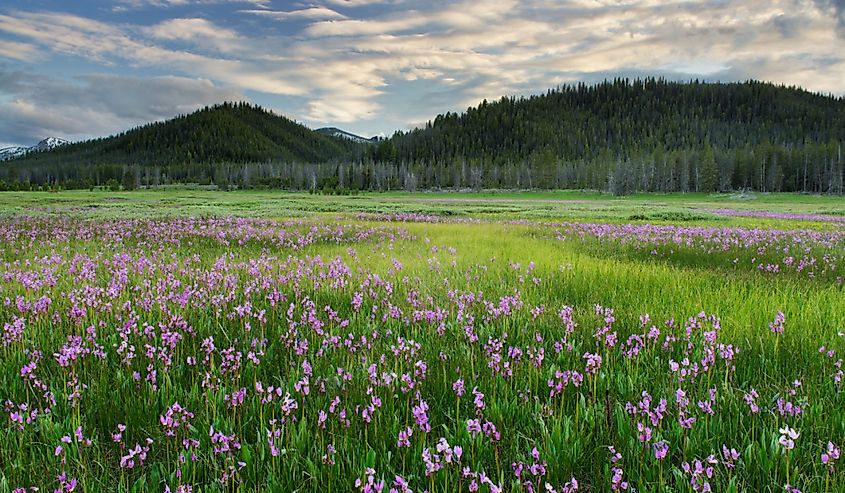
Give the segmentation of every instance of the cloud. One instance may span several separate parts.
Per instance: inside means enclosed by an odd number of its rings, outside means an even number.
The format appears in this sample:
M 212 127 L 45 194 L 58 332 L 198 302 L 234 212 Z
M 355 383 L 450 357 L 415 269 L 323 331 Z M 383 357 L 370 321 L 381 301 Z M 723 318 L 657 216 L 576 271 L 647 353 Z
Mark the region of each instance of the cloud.
M 0 93 L 6 96 L 0 100 L 0 111 L 4 116 L 0 121 L 0 140 L 30 145 L 50 135 L 75 140 L 109 134 L 152 121 L 160 120 L 191 112 L 201 107 L 229 100 L 244 100 L 243 94 L 235 89 L 220 87 L 208 80 L 172 76 L 150 77 L 132 77 L 103 74 L 93 74 L 67 80 L 27 72 L 0 70 Z
M 360 7 L 383 4 L 401 4 L 406 3 L 402 0 L 326 0 L 330 3 L 338 6 L 347 7 Z
M 292 84 L 284 70 L 274 70 L 254 63 L 247 57 L 232 59 L 167 48 L 137 35 L 129 28 L 109 24 L 69 14 L 17 12 L 14 16 L 0 14 L 0 31 L 21 37 L 59 55 L 82 57 L 108 66 L 122 61 L 146 67 L 161 67 L 193 76 L 207 78 L 226 84 L 270 94 L 289 95 L 302 94 L 304 90 L 299 84 Z M 226 37 L 235 35 L 202 19 L 176 19 L 151 27 L 136 30 L 156 38 L 156 34 L 182 40 L 212 41 L 211 45 L 230 54 L 237 54 L 242 49 L 235 44 L 226 42 Z M 178 34 L 179 27 L 188 29 Z
M 297 19 L 320 20 L 333 20 L 346 19 L 346 16 L 326 7 L 310 7 L 298 10 L 284 11 L 255 9 L 251 10 L 242 10 L 238 12 L 251 14 L 282 21 Z
M 561 83 L 596 80 L 617 75 L 661 75 L 677 79 L 737 80 L 754 78 L 799 85 L 822 92 L 845 93 L 845 56 L 836 33 L 845 33 L 845 0 L 574 0 L 563 2 L 556 0 L 311 0 L 299 2 L 239 2 L 223 0 L 126 0 L 120 5 L 160 8 L 149 25 L 125 15 L 123 24 L 74 15 L 42 12 L 18 12 L 0 16 L 0 56 L 26 66 L 28 56 L 68 60 L 79 57 L 108 71 L 115 67 L 211 81 L 214 87 L 235 87 L 313 125 L 349 123 L 365 133 L 386 132 L 446 111 L 461 110 L 484 99 L 497 99 L 503 95 L 538 93 Z M 166 8 L 211 5 L 215 7 L 183 9 L 171 16 Z M 84 87 L 88 82 L 78 78 L 73 84 Z M 282 95 L 287 108 L 275 104 Z
M 113 10 L 119 12 L 134 9 L 157 8 L 167 8 L 182 7 L 192 5 L 207 5 L 231 3 L 242 4 L 249 4 L 263 8 L 269 8 L 270 4 L 270 0 L 119 0 Z
M 817 5 L 828 12 L 832 12 L 837 23 L 837 31 L 840 37 L 845 38 L 845 0 L 815 0 Z
M 243 50 L 242 43 L 242 38 L 236 31 L 220 27 L 205 19 L 199 18 L 178 18 L 164 21 L 160 23 L 143 29 L 145 34 L 157 40 L 185 43 L 193 47 L 212 48 L 219 53 L 230 54 Z
M 235 31 L 228 29 L 224 29 L 205 19 L 199 18 L 178 18 L 165 21 L 146 29 L 147 33 L 156 38 L 168 40 L 216 40 L 228 42 L 241 38 Z
M 38 56 L 38 51 L 36 47 L 30 44 L 8 41 L 0 39 L 0 57 L 9 59 L 13 59 L 23 61 L 34 61 Z

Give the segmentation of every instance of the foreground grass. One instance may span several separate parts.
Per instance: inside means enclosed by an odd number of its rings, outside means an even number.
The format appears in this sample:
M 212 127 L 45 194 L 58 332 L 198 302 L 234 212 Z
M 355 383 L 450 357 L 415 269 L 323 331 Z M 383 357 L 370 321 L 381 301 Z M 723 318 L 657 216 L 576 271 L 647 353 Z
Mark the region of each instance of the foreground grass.
M 364 239 L 322 237 L 296 251 L 277 243 L 278 234 L 259 236 L 264 224 L 219 225 L 190 229 L 183 223 L 141 223 L 137 233 L 97 220 L 95 234 L 79 220 L 45 224 L 1 244 L 4 267 L 0 321 L 6 324 L 0 364 L 0 400 L 10 400 L 9 419 L 0 432 L 0 492 L 33 485 L 49 491 L 75 480 L 77 490 L 94 491 L 233 491 L 351 491 L 370 467 L 374 483 L 402 476 L 414 491 L 455 491 L 469 488 L 542 491 L 546 482 L 559 490 L 575 476 L 582 491 L 611 491 L 625 483 L 640 491 L 692 491 L 709 482 L 714 491 L 783 491 L 786 483 L 808 491 L 843 491 L 845 475 L 820 461 L 829 440 L 840 446 L 845 435 L 845 399 L 835 379 L 845 320 L 843 286 L 833 280 L 726 267 L 719 256 L 654 257 L 607 243 L 560 241 L 546 225 L 483 223 L 440 224 L 368 222 L 345 216 L 284 224 L 288 236 L 304 235 L 316 226 L 378 232 Z M 171 200 L 199 201 L 204 196 L 180 193 L 173 196 L 133 195 L 106 216 L 140 216 Z M 103 196 L 68 194 L 38 205 L 50 215 L 90 217 L 90 210 L 71 211 L 85 201 L 103 203 Z M 243 215 L 244 210 L 226 201 L 254 200 L 267 215 L 284 215 L 258 195 L 227 194 L 208 205 L 217 213 Z M 801 432 L 792 450 L 778 443 L 785 425 Z M 309 196 L 291 196 L 302 208 L 317 200 L 339 209 L 348 204 Z M 652 397 L 645 413 L 625 410 L 643 400 L 643 391 Z M 193 414 L 172 426 L 173 404 Z M 769 329 L 779 310 L 786 319 L 781 335 Z M 713 224 L 743 224 L 748 218 L 712 219 Z M 172 236 L 144 233 L 148 230 L 181 228 Z M 52 301 L 43 312 L 32 307 L 45 295 Z M 25 317 L 25 329 L 15 338 L 14 320 Z M 12 198 L 23 208 L 36 194 Z M 832 359 L 819 351 L 820 345 L 838 351 Z M 476 433 L 468 420 L 491 425 Z M 267 400 L 269 385 L 283 390 Z M 460 380 L 466 390 L 460 396 L 453 385 Z M 51 406 L 39 381 L 55 399 Z M 400 436 L 410 427 L 407 446 Z M 573 371 L 584 377 L 576 387 Z M 665 458 L 654 454 L 666 445 Z M 34 360 L 36 369 L 21 373 Z
M 845 208 L 840 197 L 830 196 L 790 194 L 641 194 L 619 197 L 593 192 L 569 191 L 547 192 L 427 193 L 367 193 L 351 196 L 327 196 L 275 191 L 249 191 L 223 192 L 205 190 L 171 189 L 163 190 L 123 192 L 90 191 L 36 192 L 0 192 L 0 214 L 57 214 L 91 218 L 212 216 L 221 215 L 244 217 L 289 217 L 319 214 L 348 213 L 390 214 L 409 213 L 492 219 L 510 218 L 560 220 L 713 224 L 724 226 L 784 227 L 785 222 L 759 218 L 723 217 L 707 211 L 724 208 L 751 211 L 769 211 L 840 216 L 845 215 Z M 790 226 L 825 228 L 831 225 L 810 221 L 791 221 Z

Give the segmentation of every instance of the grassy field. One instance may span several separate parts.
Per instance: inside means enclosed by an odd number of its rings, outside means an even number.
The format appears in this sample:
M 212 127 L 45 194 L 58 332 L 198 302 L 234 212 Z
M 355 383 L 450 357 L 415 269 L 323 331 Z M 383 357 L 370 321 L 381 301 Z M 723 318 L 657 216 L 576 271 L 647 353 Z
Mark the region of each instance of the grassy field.
M 845 350 L 845 204 L 841 198 L 791 195 L 640 195 L 620 198 L 582 192 L 374 194 L 340 197 L 279 193 L 172 190 L 151 192 L 0 193 L 0 325 L 0 396 L 7 418 L 0 430 L 0 491 L 43 491 L 534 491 L 845 491 L 839 448 L 845 441 L 845 405 L 840 354 Z
M 641 194 L 619 197 L 593 192 L 568 191 L 552 192 L 420 193 L 375 193 L 347 196 L 328 196 L 272 191 L 223 192 L 200 190 L 173 189 L 164 191 L 108 192 L 68 191 L 55 193 L 5 192 L 0 196 L 0 214 L 56 214 L 98 218 L 127 217 L 156 217 L 225 215 L 239 217 L 298 217 L 326 213 L 410 213 L 444 215 L 462 217 L 591 220 L 622 222 L 632 221 L 697 222 L 704 224 L 755 226 L 760 224 L 759 218 L 751 221 L 730 220 L 708 212 L 715 209 L 760 210 L 806 214 L 825 214 L 845 218 L 845 202 L 841 197 L 791 194 Z M 771 226 L 784 226 L 782 221 Z M 813 227 L 812 223 L 800 225 Z

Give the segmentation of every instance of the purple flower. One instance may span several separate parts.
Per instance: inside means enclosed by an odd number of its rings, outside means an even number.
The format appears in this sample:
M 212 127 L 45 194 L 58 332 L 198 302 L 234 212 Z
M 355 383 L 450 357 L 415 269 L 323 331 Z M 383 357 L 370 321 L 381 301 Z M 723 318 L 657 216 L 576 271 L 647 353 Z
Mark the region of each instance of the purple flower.
M 464 380 L 459 378 L 460 379 L 457 380 L 452 384 L 452 388 L 458 397 L 461 397 L 464 393 L 465 391 Z
M 774 320 L 774 321 L 769 323 L 769 327 L 772 333 L 779 335 L 783 333 L 784 329 L 785 319 L 785 315 L 780 311 L 778 311 Z
M 413 427 L 408 427 L 404 430 L 400 430 L 399 433 L 397 442 L 396 446 L 400 448 L 403 447 L 409 447 L 411 446 L 410 442 L 410 438 L 413 433 Z
M 666 456 L 668 452 L 669 448 L 668 442 L 663 440 L 656 442 L 652 445 L 654 455 L 657 460 L 663 460 Z
M 176 436 L 177 431 L 181 428 L 188 428 L 190 420 L 195 416 L 188 409 L 184 408 L 177 402 L 176 402 L 168 408 L 164 415 L 161 415 L 159 420 L 161 425 L 165 428 L 165 435 L 169 437 Z
M 798 439 L 800 435 L 798 431 L 793 429 L 788 426 L 779 429 L 780 436 L 777 442 L 783 447 L 785 452 L 793 449 L 795 445 L 794 440 Z
M 840 457 L 840 451 L 839 447 L 832 442 L 828 441 L 825 451 L 822 452 L 821 457 L 821 462 L 827 466 L 831 475 L 835 472 L 835 463 Z

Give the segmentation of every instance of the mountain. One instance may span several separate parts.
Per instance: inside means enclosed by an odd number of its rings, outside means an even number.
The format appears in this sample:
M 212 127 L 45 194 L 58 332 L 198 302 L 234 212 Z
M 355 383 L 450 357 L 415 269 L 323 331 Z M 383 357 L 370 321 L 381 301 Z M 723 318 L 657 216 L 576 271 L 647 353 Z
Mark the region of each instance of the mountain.
M 357 143 L 366 144 L 374 144 L 379 142 L 380 138 L 376 137 L 366 138 L 340 129 L 335 127 L 324 127 L 315 130 L 316 132 L 333 137 L 350 140 Z
M 133 165 L 157 165 L 162 166 L 187 163 L 242 162 L 259 162 L 271 160 L 316 162 L 330 160 L 347 154 L 354 146 L 345 141 L 322 135 L 292 120 L 247 103 L 223 103 L 165 121 L 148 124 L 111 137 L 96 139 L 64 146 L 53 152 L 28 154 L 20 163 L 48 163 L 57 162 L 95 164 L 102 163 Z
M 757 81 L 735 83 L 673 82 L 651 78 L 634 80 L 618 79 L 597 84 L 563 86 L 532 97 L 504 97 L 494 102 L 484 102 L 461 113 L 441 114 L 421 128 L 393 136 L 397 159 L 413 173 L 416 187 L 469 187 L 586 188 L 618 191 L 725 190 L 745 188 L 769 191 L 843 192 L 843 144 L 845 140 L 845 99 Z
M 36 151 L 40 151 L 51 150 L 60 146 L 66 145 L 70 143 L 69 141 L 62 139 L 54 137 L 49 137 L 44 139 L 30 149 Z
M 17 158 L 34 151 L 44 151 L 68 144 L 69 142 L 63 139 L 53 137 L 49 137 L 44 139 L 34 146 L 29 147 L 15 146 L 0 149 L 0 161 Z
M 49 184 L 62 183 L 66 186 L 83 186 L 100 185 L 112 179 L 123 182 L 125 186 L 182 182 L 234 182 L 242 185 L 269 178 L 277 179 L 281 173 L 269 170 L 268 163 L 322 163 L 342 159 L 360 159 L 362 145 L 347 139 L 324 135 L 294 121 L 257 106 L 244 103 L 223 103 L 165 121 L 147 124 L 113 136 L 60 146 L 48 151 L 30 152 L 9 161 L 0 171 L 0 180 L 9 183 Z M 240 166 L 247 163 L 254 164 L 262 163 L 262 168 Z
M 22 156 L 28 152 L 30 148 L 28 147 L 16 146 L 10 147 L 0 148 L 0 161 L 11 159 Z
M 640 191 L 721 191 L 740 190 L 845 193 L 845 99 L 757 81 L 737 83 L 674 82 L 649 78 L 562 86 L 538 95 L 486 101 L 463 112 L 441 114 L 421 128 L 372 141 L 334 127 L 312 130 L 289 119 L 245 103 L 225 103 L 159 123 L 153 123 L 107 138 L 60 146 L 50 151 L 31 151 L 0 166 L 0 188 L 87 187 L 108 183 L 126 188 L 175 183 L 215 184 L 224 188 L 264 187 L 335 192 L 350 190 L 519 188 L 605 190 L 619 194 Z

